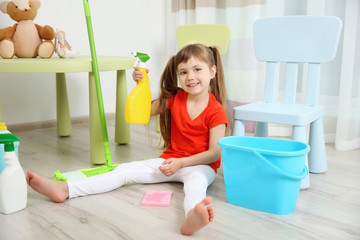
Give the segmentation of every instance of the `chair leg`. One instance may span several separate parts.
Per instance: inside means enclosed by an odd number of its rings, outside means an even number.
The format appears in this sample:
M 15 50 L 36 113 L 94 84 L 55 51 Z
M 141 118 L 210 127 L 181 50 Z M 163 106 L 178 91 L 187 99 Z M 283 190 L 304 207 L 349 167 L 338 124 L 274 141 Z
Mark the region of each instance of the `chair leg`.
M 323 173 L 327 171 L 327 165 L 326 154 L 324 137 L 322 119 L 319 119 L 311 123 L 310 127 L 309 144 L 311 148 L 311 150 L 309 154 L 309 171 L 313 173 Z
M 268 123 L 264 122 L 257 122 L 255 128 L 255 136 L 260 137 L 268 137 Z
M 306 143 L 306 131 L 305 126 L 293 126 L 293 130 L 292 137 L 293 140 L 300 141 Z M 310 187 L 310 181 L 309 174 L 307 177 L 301 180 L 300 189 L 304 190 Z M 306 154 L 305 159 L 305 165 L 308 169 L 308 154 Z
M 246 121 L 242 120 L 235 119 L 234 121 L 234 125 L 232 133 L 233 136 L 244 136 L 245 134 L 245 122 Z

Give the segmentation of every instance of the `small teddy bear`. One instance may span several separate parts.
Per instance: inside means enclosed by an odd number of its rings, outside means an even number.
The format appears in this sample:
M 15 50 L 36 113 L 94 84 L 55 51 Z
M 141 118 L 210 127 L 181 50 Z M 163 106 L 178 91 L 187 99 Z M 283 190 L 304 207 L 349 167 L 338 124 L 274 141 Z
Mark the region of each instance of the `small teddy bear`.
M 78 56 L 79 52 L 74 52 L 73 53 L 72 48 L 70 45 L 67 41 L 65 36 L 66 36 L 65 32 L 59 29 L 57 29 L 55 35 L 55 51 L 59 57 L 64 58 L 74 58 Z
M 40 0 L 14 0 L 10 1 L 5 1 L 0 3 L 0 10 L 4 13 L 8 14 L 17 23 L 12 26 L 6 28 L 0 29 L 0 56 L 3 58 L 11 58 L 15 56 L 22 58 L 34 58 L 38 56 L 42 58 L 49 58 L 54 54 L 55 47 L 52 41 L 55 34 L 53 28 L 47 25 L 43 26 L 34 23 L 33 21 L 37 15 L 37 11 L 40 7 Z

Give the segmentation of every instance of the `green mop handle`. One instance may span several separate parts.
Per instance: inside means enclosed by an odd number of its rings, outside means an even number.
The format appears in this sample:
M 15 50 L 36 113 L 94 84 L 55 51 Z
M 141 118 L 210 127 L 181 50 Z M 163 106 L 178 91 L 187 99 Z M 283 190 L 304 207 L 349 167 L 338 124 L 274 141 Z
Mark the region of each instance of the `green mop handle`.
M 106 166 L 112 166 L 110 149 L 107 131 L 107 127 L 106 122 L 104 110 L 103 100 L 102 96 L 101 85 L 99 80 L 100 78 L 97 59 L 94 39 L 92 26 L 91 19 L 90 9 L 88 0 L 83 0 L 84 7 L 87 27 L 90 47 L 91 53 L 92 62 L 92 66 L 95 82 L 97 96 L 99 112 L 101 125 L 104 148 L 105 154 Z

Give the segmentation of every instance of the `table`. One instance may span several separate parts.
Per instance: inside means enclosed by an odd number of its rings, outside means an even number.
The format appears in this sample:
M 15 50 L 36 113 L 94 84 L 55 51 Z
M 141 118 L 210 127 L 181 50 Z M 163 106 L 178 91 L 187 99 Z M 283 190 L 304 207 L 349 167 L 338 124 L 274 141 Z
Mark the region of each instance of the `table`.
M 104 150 L 102 139 L 101 127 L 95 87 L 94 75 L 92 71 L 91 56 L 80 56 L 76 58 L 63 58 L 53 57 L 48 59 L 34 58 L 26 58 L 0 59 L 0 73 L 56 73 L 56 95 L 57 117 L 57 132 L 58 136 L 70 136 L 72 131 L 67 91 L 65 73 L 78 72 L 89 72 L 89 110 L 90 132 L 90 161 L 94 164 L 101 164 L 105 163 Z M 116 108 L 115 131 L 115 142 L 122 144 L 127 144 L 130 140 L 130 130 L 129 126 L 125 121 L 125 104 L 127 93 L 126 70 L 133 68 L 133 57 L 109 56 L 98 56 L 99 71 L 117 71 L 116 80 L 117 80 L 116 91 Z M 0 123 L 1 121 L 1 111 L 0 113 Z

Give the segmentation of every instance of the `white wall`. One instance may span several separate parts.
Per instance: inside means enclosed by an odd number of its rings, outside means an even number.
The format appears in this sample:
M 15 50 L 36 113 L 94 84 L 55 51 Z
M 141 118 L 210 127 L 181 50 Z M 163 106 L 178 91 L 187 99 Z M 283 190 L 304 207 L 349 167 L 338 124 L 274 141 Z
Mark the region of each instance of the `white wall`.
M 124 0 L 90 0 L 90 5 L 97 55 L 108 55 L 131 56 L 130 52 L 134 50 L 148 53 L 151 58 L 148 62 L 149 74 L 153 96 L 158 94 L 160 76 L 167 59 L 166 51 L 164 51 L 166 31 L 165 22 L 166 0 L 134 0 L 130 1 Z M 55 74 L 0 74 L 0 101 L 3 121 L 7 124 L 15 124 L 49 120 L 56 119 L 55 84 Z M 34 22 L 40 25 L 47 25 L 64 30 L 67 35 L 67 39 L 74 50 L 79 50 L 81 55 L 90 55 L 87 32 L 82 0 L 42 0 L 42 5 Z M 87 73 L 71 73 L 66 75 L 71 117 L 84 116 L 88 115 L 88 86 Z M 100 75 L 106 112 L 115 112 L 115 72 L 105 72 Z M 11 26 L 15 23 L 9 16 L 0 12 L 0 28 Z M 131 79 L 132 70 L 127 70 L 128 82 L 128 93 L 136 85 Z

